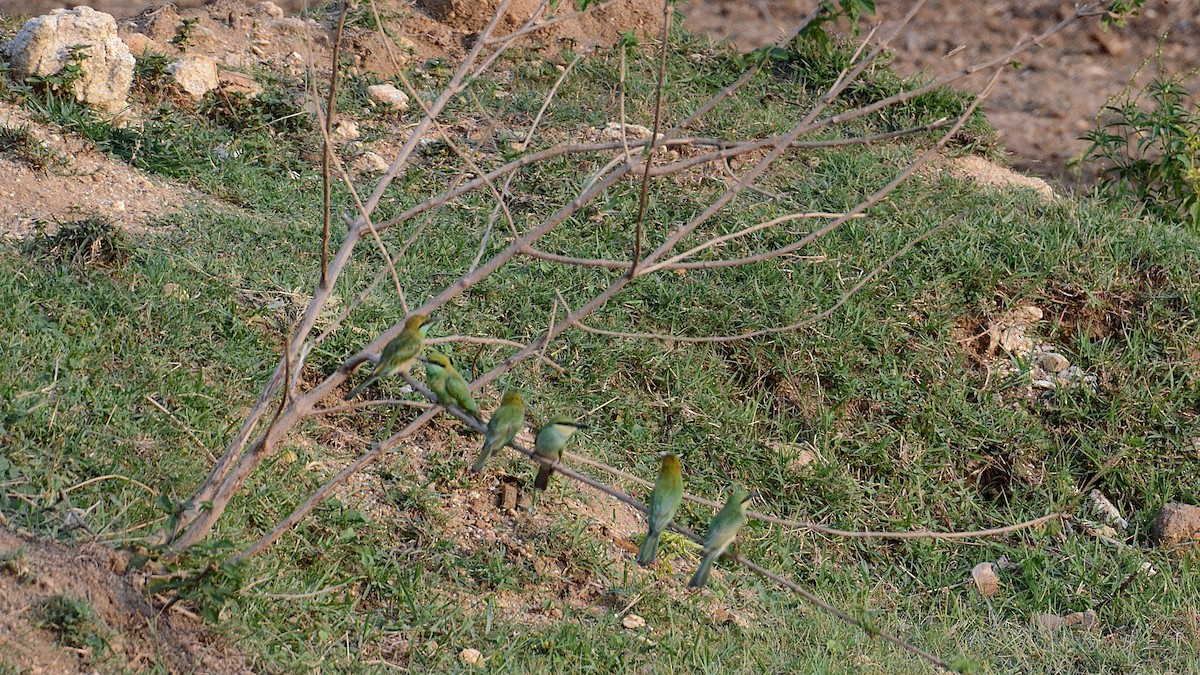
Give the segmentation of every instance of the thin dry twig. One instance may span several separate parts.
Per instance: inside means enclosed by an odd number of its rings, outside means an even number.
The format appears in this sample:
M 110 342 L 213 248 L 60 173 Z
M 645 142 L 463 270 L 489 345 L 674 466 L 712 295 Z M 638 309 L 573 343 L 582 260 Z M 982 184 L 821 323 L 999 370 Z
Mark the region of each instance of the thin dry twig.
M 64 493 L 69 493 L 94 483 L 106 480 L 116 479 L 125 481 L 141 487 L 153 496 L 158 497 L 158 492 L 149 486 L 135 479 L 123 475 L 115 474 L 107 474 L 90 478 L 70 487 L 62 489 Z
M 201 449 L 215 462 L 217 459 L 212 453 L 198 438 L 194 432 L 165 407 L 148 394 L 144 394 L 144 398 L 155 407 L 168 416 L 175 425 L 184 431 L 190 437 L 197 447 Z
M 323 197 L 323 221 L 320 286 L 325 286 L 327 282 L 329 247 L 331 232 L 331 200 L 330 157 L 332 150 L 330 139 L 335 108 L 339 70 L 340 49 L 343 41 L 345 20 L 350 8 L 350 0 L 343 0 L 342 7 L 339 17 L 332 51 L 329 89 L 326 106 L 325 131 L 323 135 L 322 175 Z

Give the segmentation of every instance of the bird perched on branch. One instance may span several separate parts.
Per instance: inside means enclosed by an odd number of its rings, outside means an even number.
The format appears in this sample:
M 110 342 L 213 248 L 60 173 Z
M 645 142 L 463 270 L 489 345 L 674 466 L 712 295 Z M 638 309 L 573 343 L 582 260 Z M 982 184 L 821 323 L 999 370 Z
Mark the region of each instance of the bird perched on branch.
M 656 558 L 661 533 L 670 525 L 682 500 L 683 489 L 680 459 L 674 452 L 661 453 L 659 473 L 650 497 L 649 524 L 648 532 L 637 552 L 637 562 L 644 566 L 651 564 Z
M 431 353 L 425 361 L 426 383 L 442 405 L 454 405 L 477 419 L 481 419 L 480 411 L 470 392 L 468 384 L 461 374 L 455 369 L 446 355 L 441 353 Z
M 470 469 L 473 474 L 481 470 L 491 456 L 511 442 L 523 425 L 524 417 L 524 406 L 522 398 L 518 392 L 510 390 L 504 394 L 501 404 L 493 413 L 487 424 L 485 439 L 480 455 Z
M 717 560 L 734 541 L 738 532 L 746 522 L 745 505 L 758 493 L 748 493 L 739 487 L 735 487 L 723 508 L 710 522 L 704 544 L 700 565 L 687 585 L 692 588 L 703 588 L 707 583 L 712 564 Z
M 556 463 L 561 460 L 562 452 L 566 444 L 575 431 L 587 427 L 570 418 L 563 416 L 556 416 L 538 431 L 535 440 L 535 454 Z M 551 465 L 540 464 L 534 483 L 535 495 L 538 490 L 545 490 L 548 485 L 548 481 L 554 470 Z M 534 506 L 531 501 L 531 511 Z
M 373 371 L 363 383 L 351 390 L 344 400 L 351 400 L 380 378 L 403 372 L 408 372 L 422 349 L 425 337 L 435 320 L 423 314 L 415 314 L 408 318 L 401 333 L 384 347 L 378 363 Z

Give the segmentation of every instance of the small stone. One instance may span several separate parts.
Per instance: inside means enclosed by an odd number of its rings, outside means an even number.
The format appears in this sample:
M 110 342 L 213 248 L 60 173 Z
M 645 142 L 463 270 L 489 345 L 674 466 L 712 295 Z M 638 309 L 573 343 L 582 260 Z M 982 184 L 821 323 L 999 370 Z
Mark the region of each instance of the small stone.
M 266 55 L 265 50 L 261 46 L 257 45 L 251 45 L 250 50 L 253 54 L 261 59 L 265 59 Z
M 391 84 L 380 84 L 368 87 L 367 92 L 369 97 L 375 102 L 387 105 L 395 110 L 403 112 L 408 110 L 409 106 L 409 97 L 405 92 L 401 91 Z
M 995 572 L 995 564 L 990 562 L 982 562 L 975 566 L 972 570 L 971 574 L 977 589 L 981 596 L 986 597 L 994 597 L 999 591 L 999 579 Z
M 165 53 L 165 48 L 153 39 L 141 33 L 133 32 L 124 36 L 122 40 L 127 46 L 132 54 L 136 56 L 141 56 L 147 54 L 161 54 Z
M 208 92 L 217 88 L 219 84 L 217 62 L 208 56 L 188 54 L 184 56 L 167 67 L 167 71 L 172 77 L 177 87 L 184 93 L 196 100 L 201 99 Z
M 353 166 L 360 171 L 368 173 L 384 173 L 390 168 L 390 164 L 382 157 L 378 154 L 372 151 L 368 151 L 361 155 L 353 162 Z
M 1078 612 L 1065 616 L 1060 616 L 1053 614 L 1041 614 L 1034 617 L 1035 624 L 1045 630 L 1056 630 L 1069 627 L 1090 628 L 1098 626 L 1098 616 L 1094 610 L 1089 609 L 1082 612 Z
M 120 200 L 114 202 L 112 206 L 115 211 L 122 212 L 126 211 L 126 205 L 124 201 Z
M 1039 614 L 1034 617 L 1034 623 L 1044 630 L 1057 630 L 1063 626 L 1063 618 L 1054 614 Z
M 334 122 L 331 139 L 336 145 L 342 145 L 359 138 L 361 133 L 356 122 L 348 120 Z
M 1051 390 L 1056 389 L 1057 385 L 1052 381 L 1044 379 L 1032 379 L 1030 383 L 1032 387 L 1036 389 Z
M 1200 547 L 1200 507 L 1181 503 L 1167 503 L 1159 510 L 1150 534 L 1151 540 L 1160 545 L 1169 545 L 1189 543 Z
M 473 648 L 465 648 L 460 652 L 459 657 L 460 661 L 466 665 L 471 666 L 475 666 L 482 665 L 483 661 L 482 653 L 478 650 Z
M 1037 356 L 1037 364 L 1044 370 L 1050 373 L 1060 373 L 1066 370 L 1070 367 L 1070 362 L 1066 357 L 1056 352 L 1045 352 Z
M 626 138 L 643 140 L 651 138 L 653 134 L 652 130 L 642 125 L 625 123 L 624 128 L 624 133 Z M 619 122 L 609 122 L 601 133 L 602 138 L 613 140 L 618 140 L 622 138 L 622 124 Z
M 816 458 L 816 454 L 804 448 L 793 458 L 787 464 L 787 468 L 792 471 L 798 473 L 803 472 Z
M 500 503 L 500 509 L 507 511 L 516 509 L 518 502 L 518 496 L 519 492 L 516 485 L 509 483 L 504 483 L 502 487 L 502 493 Z
M 622 624 L 626 629 L 633 630 L 641 629 L 646 626 L 646 622 L 643 617 L 635 614 L 627 614 L 622 620 Z
M 282 19 L 284 16 L 284 10 L 273 2 L 269 0 L 265 0 L 259 3 L 256 7 L 258 11 L 274 19 Z
M 253 77 L 244 73 L 222 69 L 218 74 L 218 81 L 220 90 L 229 94 L 239 94 L 248 99 L 253 99 L 263 92 L 263 87 L 256 82 Z

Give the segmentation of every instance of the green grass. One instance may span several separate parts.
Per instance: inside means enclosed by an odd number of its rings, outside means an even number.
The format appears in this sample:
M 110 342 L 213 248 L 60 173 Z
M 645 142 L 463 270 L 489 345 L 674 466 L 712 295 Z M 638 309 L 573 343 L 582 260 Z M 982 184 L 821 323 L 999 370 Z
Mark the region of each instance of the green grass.
M 789 323 L 829 306 L 859 278 L 915 236 L 950 220 L 829 318 L 802 331 L 706 346 L 618 340 L 573 331 L 548 352 L 572 377 L 524 366 L 500 383 L 526 392 L 533 420 L 597 409 L 573 449 L 651 478 L 659 450 L 682 452 L 689 491 L 721 499 L 732 481 L 761 490 L 765 511 L 852 529 L 973 529 L 1015 522 L 1055 510 L 1117 452 L 1123 459 L 1097 483 L 1132 522 L 1131 543 L 1143 544 L 1155 509 L 1166 501 L 1198 502 L 1197 467 L 1200 279 L 1193 273 L 1198 234 L 1173 222 L 1124 216 L 1120 205 L 1068 199 L 1047 203 L 1027 192 L 989 192 L 950 178 L 924 178 L 901 187 L 866 220 L 852 221 L 801 253 L 817 258 L 641 279 L 589 321 L 599 327 L 696 335 L 733 333 Z M 296 84 L 261 76 L 269 88 L 260 101 L 210 101 L 191 111 L 159 104 L 140 129 L 115 129 L 37 90 L 8 90 L 26 105 L 143 169 L 184 181 L 239 208 L 203 204 L 162 218 L 152 232 L 121 242 L 122 257 L 83 264 L 93 234 L 0 249 L 0 508 L 14 525 L 66 537 L 48 511 L 61 490 L 96 475 L 120 474 L 154 487 L 158 497 L 125 480 L 104 480 L 71 493 L 94 529 L 110 534 L 157 518 L 201 481 L 274 367 L 284 332 L 312 288 L 319 247 L 319 165 L 301 156 L 316 145 L 310 123 L 293 115 Z M 419 671 L 457 670 L 460 649 L 479 648 L 492 671 L 895 672 L 922 669 L 914 659 L 820 613 L 763 580 L 722 563 L 708 593 L 681 597 L 687 564 L 643 573 L 600 541 L 590 516 L 568 510 L 561 498 L 579 493 L 559 480 L 538 508 L 548 520 L 501 516 L 487 524 L 507 542 L 475 548 L 454 537 L 452 500 L 480 488 L 462 475 L 478 439 L 446 424 L 417 440 L 432 452 L 413 471 L 404 448 L 366 471 L 370 490 L 328 501 L 265 554 L 221 581 L 244 591 L 206 609 L 216 629 L 239 641 L 257 669 L 371 672 L 385 660 Z M 1187 672 L 1199 669 L 1196 555 L 1113 548 L 1089 536 L 1046 528 L 972 543 L 863 541 L 809 536 L 754 522 L 744 530 L 742 553 L 940 656 L 974 659 L 984 672 L 1114 672 L 1147 668 Z M 369 440 L 383 438 L 392 413 L 364 412 L 309 421 L 251 478 L 207 542 L 185 562 L 195 569 L 264 533 Z M 902 142 L 830 152 L 793 152 L 759 185 L 781 199 L 745 193 L 704 230 L 725 233 L 791 209 L 838 210 L 853 206 L 916 156 L 917 147 Z M 575 306 L 615 276 L 522 260 L 504 268 L 446 310 L 437 331 L 530 340 L 545 327 L 556 288 Z M 1016 382 L 992 380 L 959 340 L 1000 312 L 1029 303 L 1047 311 L 1040 334 L 1100 383 L 1027 401 Z M 781 60 L 695 131 L 728 138 L 779 132 L 798 118 L 819 86 L 811 68 Z M 474 196 L 440 212 L 404 262 L 405 293 L 416 303 L 466 271 L 492 204 Z M 629 251 L 638 190 L 630 180 L 543 240 L 544 249 L 616 258 Z M 584 64 L 549 112 L 545 145 L 616 119 L 616 55 L 604 53 Z M 519 229 L 545 217 L 609 157 L 549 161 L 520 176 L 511 207 Z M 670 66 L 669 111 L 687 110 L 738 76 L 732 57 L 682 36 Z M 558 71 L 532 54 L 517 54 L 504 62 L 527 86 L 477 79 L 474 93 L 503 129 L 522 129 L 541 103 L 519 91 L 544 91 Z M 385 282 L 350 321 L 310 356 L 306 382 L 328 373 L 401 313 Z M 725 187 L 719 180 L 663 181 L 647 205 L 650 237 L 691 217 Z M 388 190 L 381 215 L 397 213 L 453 181 L 458 161 L 430 150 Z M 941 92 L 850 130 L 869 133 L 921 124 L 961 109 L 961 97 Z M 1004 556 L 1016 563 L 998 597 L 982 601 L 967 583 L 972 566 Z M 1031 615 L 1099 608 L 1100 629 L 1044 634 L 1030 626 Z M 632 121 L 648 125 L 656 59 L 645 52 L 631 66 Z M 346 303 L 372 278 L 380 257 L 365 243 L 335 292 Z M 860 101 L 895 91 L 899 81 L 880 69 L 852 93 Z M 458 347 L 452 357 L 488 369 L 508 353 Z M 800 220 L 754 242 L 754 251 L 781 244 L 810 226 Z M 636 632 L 622 628 L 620 610 L 632 601 L 651 628 Z M 819 456 L 809 469 L 793 470 L 788 449 L 803 445 Z M 687 504 L 678 518 L 700 530 L 712 512 Z M 989 147 L 987 126 L 977 119 L 964 146 Z M 1160 571 L 1116 592 L 1145 559 Z M 745 626 L 723 623 L 710 611 L 713 601 L 745 620 Z M 528 481 L 530 466 L 508 458 L 495 464 Z M 463 101 L 450 114 L 483 123 L 484 115 Z M 507 148 L 484 140 L 478 148 L 494 164 Z M 432 90 L 446 75 L 435 63 L 420 85 Z M 395 248 L 412 233 L 404 226 L 383 235 Z M 273 598 L 339 586 L 346 589 L 300 598 Z M 695 557 L 694 549 L 675 540 L 665 548 Z M 501 224 L 488 250 L 509 242 Z M 335 212 L 351 210 L 340 185 Z M 752 252 L 734 243 L 721 256 Z

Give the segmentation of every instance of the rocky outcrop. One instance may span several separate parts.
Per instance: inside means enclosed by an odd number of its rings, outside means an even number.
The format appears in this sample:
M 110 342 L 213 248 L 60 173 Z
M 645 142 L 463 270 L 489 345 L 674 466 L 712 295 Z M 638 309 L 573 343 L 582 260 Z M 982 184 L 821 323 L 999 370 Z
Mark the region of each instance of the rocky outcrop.
M 127 45 L 118 38 L 116 23 L 112 16 L 83 6 L 71 10 L 57 9 L 48 14 L 30 19 L 12 41 L 8 49 L 14 73 L 19 78 L 54 75 L 70 64 L 73 52 L 78 56 L 81 76 L 69 85 L 78 101 L 110 113 L 118 113 L 127 106 L 126 98 L 132 84 L 135 61 Z

